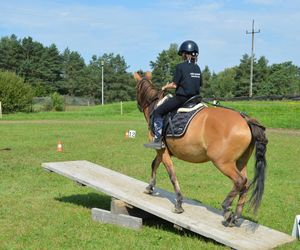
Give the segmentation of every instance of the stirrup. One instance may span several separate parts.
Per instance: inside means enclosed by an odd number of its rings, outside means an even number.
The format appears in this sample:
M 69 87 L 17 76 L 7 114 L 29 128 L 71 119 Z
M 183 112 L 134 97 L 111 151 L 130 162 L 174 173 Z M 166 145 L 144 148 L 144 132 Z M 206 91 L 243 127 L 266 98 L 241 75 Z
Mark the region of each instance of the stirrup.
M 147 148 L 160 149 L 166 148 L 165 147 L 165 145 L 163 141 L 161 140 L 157 141 L 156 142 L 154 141 L 143 145 Z

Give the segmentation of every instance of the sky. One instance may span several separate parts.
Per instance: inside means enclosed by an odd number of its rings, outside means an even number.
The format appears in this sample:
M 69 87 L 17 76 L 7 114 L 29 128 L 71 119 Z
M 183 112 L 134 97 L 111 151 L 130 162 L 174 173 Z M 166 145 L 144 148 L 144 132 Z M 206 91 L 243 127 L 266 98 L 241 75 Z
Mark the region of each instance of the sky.
M 179 45 L 186 40 L 193 40 L 198 44 L 200 53 L 198 63 L 202 69 L 207 65 L 211 71 L 218 73 L 226 68 L 238 65 L 244 53 L 251 54 L 251 35 L 246 35 L 246 31 L 252 32 L 252 20 L 255 20 L 255 31 L 261 31 L 255 34 L 254 51 L 256 57 L 265 56 L 270 64 L 291 61 L 296 65 L 300 66 L 300 0 L 294 0 L 187 0 L 138 0 L 87 0 L 83 1 L 75 0 L 53 0 L 49 1 L 27 0 L 0 0 L 0 37 L 8 36 L 15 34 L 19 39 L 30 36 L 45 46 L 55 44 L 61 53 L 68 47 L 71 51 L 76 51 L 89 63 L 93 55 L 101 56 L 105 53 L 112 53 L 123 56 L 128 66 L 128 71 L 133 72 L 139 70 L 151 70 L 150 61 L 156 61 L 158 54 L 169 48 L 170 44 L 175 43 Z

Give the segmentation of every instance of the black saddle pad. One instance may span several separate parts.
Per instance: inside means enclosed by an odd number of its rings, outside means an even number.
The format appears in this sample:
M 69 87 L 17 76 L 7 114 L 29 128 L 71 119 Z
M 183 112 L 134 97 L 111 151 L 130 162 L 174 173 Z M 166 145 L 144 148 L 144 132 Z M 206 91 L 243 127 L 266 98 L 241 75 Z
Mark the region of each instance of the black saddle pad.
M 182 112 L 176 113 L 171 117 L 169 117 L 165 131 L 165 137 L 180 137 L 184 135 L 191 121 L 196 114 L 202 110 L 205 106 L 203 106 L 195 110 L 188 112 Z

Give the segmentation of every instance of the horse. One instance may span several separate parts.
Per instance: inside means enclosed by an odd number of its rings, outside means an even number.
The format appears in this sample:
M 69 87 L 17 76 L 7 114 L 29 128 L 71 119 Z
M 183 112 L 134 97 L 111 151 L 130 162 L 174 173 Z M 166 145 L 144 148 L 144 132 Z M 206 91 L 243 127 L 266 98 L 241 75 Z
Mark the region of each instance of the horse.
M 149 184 L 146 188 L 145 193 L 153 194 L 156 183 L 156 175 L 157 169 L 161 162 L 165 166 L 176 195 L 175 206 L 172 212 L 179 213 L 185 212 L 182 206 L 183 198 L 177 178 L 171 157 L 173 156 L 181 160 L 193 163 L 202 163 L 210 161 L 226 176 L 233 182 L 233 187 L 222 203 L 222 207 L 225 226 L 237 226 L 239 225 L 248 190 L 252 188 L 252 194 L 249 200 L 250 208 L 256 213 L 261 203 L 264 190 L 265 175 L 267 163 L 266 158 L 266 151 L 268 141 L 265 134 L 265 129 L 256 119 L 243 115 L 239 112 L 228 108 L 211 106 L 213 107 L 206 107 L 195 115 L 184 135 L 178 138 L 168 137 L 164 138 L 166 147 L 162 149 L 156 150 L 156 155 L 151 165 L 152 172 Z M 143 78 L 138 73 L 134 73 L 134 77 L 136 81 L 136 91 L 137 105 L 148 123 L 149 135 L 153 136 L 150 126 L 150 116 L 154 109 L 157 102 L 165 96 L 166 92 L 155 87 L 151 80 L 151 72 L 146 72 Z M 253 180 L 249 181 L 247 177 L 247 163 L 253 152 L 255 147 L 255 172 Z M 231 209 L 232 203 L 238 195 L 238 200 L 235 212 Z

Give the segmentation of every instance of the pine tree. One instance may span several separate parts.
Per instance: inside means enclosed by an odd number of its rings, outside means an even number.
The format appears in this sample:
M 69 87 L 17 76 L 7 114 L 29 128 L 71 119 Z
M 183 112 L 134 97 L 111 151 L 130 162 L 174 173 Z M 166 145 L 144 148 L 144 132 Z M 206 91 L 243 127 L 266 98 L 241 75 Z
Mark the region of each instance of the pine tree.
M 107 102 L 122 101 L 131 100 L 135 94 L 135 84 L 131 75 L 127 71 L 128 67 L 126 63 L 124 58 L 118 54 L 116 56 L 112 53 L 106 54 L 99 58 L 99 62 L 104 61 L 104 97 L 105 103 Z
M 80 55 L 78 52 L 73 52 L 68 49 L 68 48 L 64 50 L 63 56 L 62 81 L 61 81 L 58 89 L 60 94 L 67 94 L 73 96 L 82 96 L 83 94 L 83 86 L 85 83 L 85 68 L 86 66 L 84 60 Z
M 236 74 L 235 77 L 235 81 L 234 94 L 236 97 L 245 96 L 249 96 L 250 75 L 250 67 L 251 59 L 249 55 L 248 54 L 244 54 L 242 57 L 242 58 L 239 65 L 235 67 Z M 255 58 L 254 60 L 254 65 L 255 63 Z
M 22 48 L 20 42 L 20 40 L 17 40 L 17 38 L 14 34 L 9 37 L 5 37 L 1 38 L 0 43 L 0 69 L 11 71 L 17 73 L 19 73 L 20 65 L 23 58 L 22 57 Z
M 55 44 L 53 44 L 49 46 L 51 47 L 46 47 L 43 51 L 42 57 L 41 58 L 41 62 L 39 66 L 40 73 L 40 77 L 43 81 L 48 92 L 55 92 L 59 90 L 59 86 L 58 83 L 62 78 L 62 66 L 63 64 L 62 57 L 59 52 Z
M 254 78 L 253 85 L 253 95 L 262 95 L 264 94 L 259 91 L 262 89 L 263 89 L 267 79 L 269 76 L 270 68 L 269 70 L 268 61 L 263 55 L 262 58 L 261 56 L 255 65 L 254 72 L 253 80 Z
M 204 70 L 202 70 L 202 78 L 203 86 L 201 87 L 200 94 L 204 97 L 213 97 L 214 94 L 213 93 L 211 86 L 211 79 L 212 75 L 210 71 L 208 66 L 205 66 Z

